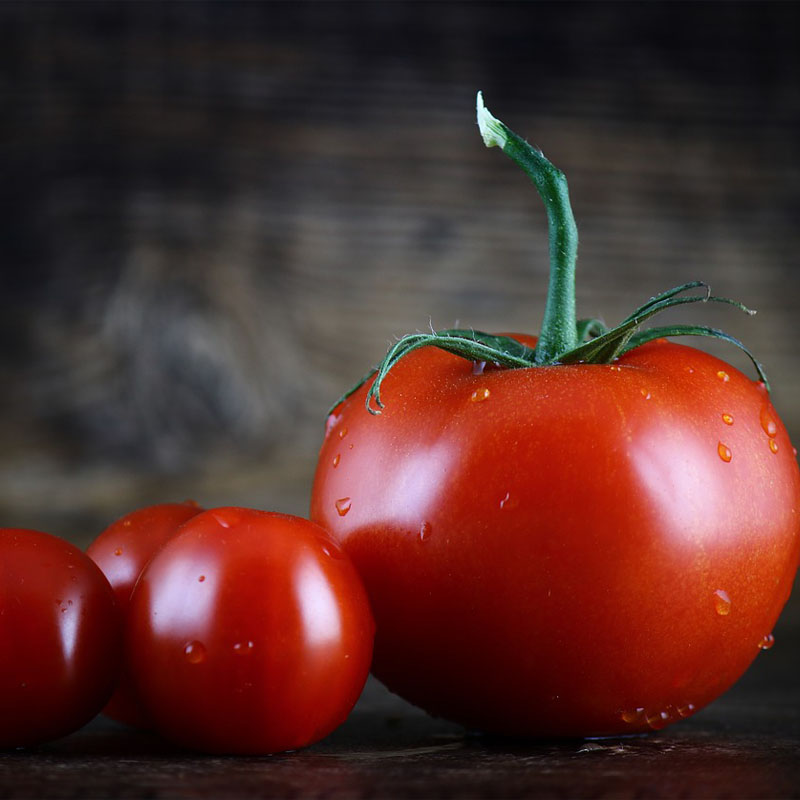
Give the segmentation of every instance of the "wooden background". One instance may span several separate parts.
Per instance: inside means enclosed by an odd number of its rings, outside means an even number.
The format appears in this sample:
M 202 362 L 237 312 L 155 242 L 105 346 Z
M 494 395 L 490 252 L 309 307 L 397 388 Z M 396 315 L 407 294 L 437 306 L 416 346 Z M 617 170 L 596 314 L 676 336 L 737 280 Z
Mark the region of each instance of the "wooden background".
M 655 292 L 698 277 L 759 310 L 752 319 L 729 308 L 698 308 L 680 318 L 706 320 L 745 340 L 762 359 L 775 386 L 774 400 L 796 440 L 800 438 L 800 270 L 800 5 L 793 3 L 128 3 L 5 3 L 0 6 L 0 201 L 3 210 L 0 243 L 0 404 L 0 514 L 3 524 L 43 528 L 85 544 L 111 520 L 142 503 L 190 497 L 205 505 L 238 503 L 304 514 L 327 406 L 380 358 L 391 338 L 427 326 L 536 331 L 546 290 L 547 244 L 542 204 L 525 177 L 496 150 L 485 150 L 474 123 L 475 92 L 481 88 L 493 113 L 536 144 L 567 173 L 580 233 L 579 312 L 614 323 Z M 741 354 L 714 345 L 714 351 L 748 371 Z

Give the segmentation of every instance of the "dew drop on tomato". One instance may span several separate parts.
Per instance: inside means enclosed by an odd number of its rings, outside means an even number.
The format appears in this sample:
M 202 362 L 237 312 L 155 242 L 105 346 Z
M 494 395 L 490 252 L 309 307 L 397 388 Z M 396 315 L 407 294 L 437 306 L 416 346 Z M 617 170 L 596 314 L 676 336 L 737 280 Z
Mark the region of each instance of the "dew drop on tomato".
M 254 649 L 254 643 L 251 639 L 243 642 L 236 642 L 233 646 L 233 651 L 238 655 L 248 655 L 252 653 Z
M 351 497 L 344 497 L 335 501 L 335 507 L 339 516 L 344 516 L 348 513 L 351 508 Z
M 662 711 L 652 714 L 647 714 L 647 723 L 650 728 L 654 730 L 660 730 L 667 726 L 670 721 L 670 714 L 666 711 Z
M 775 439 L 770 439 L 769 442 L 769 447 L 772 453 L 775 454 L 778 452 L 778 445 Z
M 432 526 L 430 522 L 425 521 L 421 524 L 419 532 L 419 540 L 423 542 L 429 539 L 432 533 Z
M 722 415 L 722 421 L 727 425 L 733 425 L 734 421 L 732 414 L 724 413 Z
M 773 437 L 777 434 L 777 425 L 769 411 L 768 406 L 765 405 L 761 407 L 760 418 L 761 427 L 768 436 Z
M 690 716 L 695 710 L 695 706 L 691 703 L 688 703 L 682 706 L 679 706 L 677 710 L 679 715 L 683 718 Z
M 200 641 L 192 641 L 185 646 L 184 651 L 184 655 L 189 663 L 196 664 L 203 663 L 206 659 L 207 654 L 205 646 Z
M 728 374 L 724 371 L 721 370 L 716 373 L 718 378 L 723 382 L 725 383 L 729 382 L 730 379 Z
M 471 402 L 480 402 L 484 401 L 488 399 L 490 395 L 490 390 L 485 387 L 477 389 L 472 393 L 471 398 Z
M 727 463 L 731 461 L 732 457 L 732 453 L 730 449 L 723 443 L 719 441 L 717 450 L 719 456 L 721 460 Z
M 518 499 L 509 492 L 507 492 L 501 500 L 499 504 L 501 509 L 507 511 L 512 510 L 517 507 L 519 503 Z
M 334 457 L 332 461 L 332 467 L 337 468 L 340 462 L 341 456 L 337 453 Z
M 775 640 L 773 633 L 768 635 L 764 636 L 759 644 L 759 648 L 762 650 L 767 650 L 773 647 Z
M 632 710 L 623 711 L 620 716 L 625 723 L 632 724 L 640 720 L 645 715 L 645 710 L 642 706 Z
M 716 613 L 721 616 L 725 616 L 729 615 L 731 608 L 731 600 L 727 592 L 723 589 L 719 589 L 714 592 L 714 600 Z
M 328 539 L 322 536 L 318 536 L 317 540 L 320 546 L 322 553 L 331 559 L 338 560 L 345 558 L 343 551 Z

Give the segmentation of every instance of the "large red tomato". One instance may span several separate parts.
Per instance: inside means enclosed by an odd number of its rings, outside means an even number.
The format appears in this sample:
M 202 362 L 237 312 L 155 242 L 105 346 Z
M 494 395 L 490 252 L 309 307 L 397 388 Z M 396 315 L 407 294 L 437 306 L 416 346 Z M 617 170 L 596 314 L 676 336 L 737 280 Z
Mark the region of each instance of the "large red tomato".
M 99 568 L 74 545 L 49 534 L 23 529 L 0 529 L 0 749 L 41 743 L 71 733 L 97 714 L 111 694 L 118 675 L 121 627 L 113 592 Z
M 433 713 L 488 731 L 534 735 L 596 735 L 645 731 L 695 712 L 729 687 L 770 640 L 771 630 L 789 594 L 798 561 L 800 480 L 792 446 L 763 386 L 694 347 L 652 342 L 625 355 L 612 365 L 582 365 L 474 372 L 471 363 L 437 349 L 418 350 L 400 361 L 384 382 L 384 413 L 375 417 L 364 411 L 364 387 L 336 410 L 321 449 L 310 517 L 328 529 L 352 558 L 366 584 L 377 623 L 373 672 L 393 691 Z
M 800 475 L 789 438 L 771 403 L 767 387 L 702 351 L 663 340 L 662 335 L 713 335 L 745 347 L 725 334 L 699 325 L 639 330 L 641 323 L 660 310 L 686 302 L 729 301 L 706 294 L 685 296 L 697 281 L 656 296 L 611 331 L 597 321 L 576 322 L 574 304 L 575 232 L 563 174 L 480 106 L 478 119 L 487 144 L 500 146 L 530 174 L 547 205 L 551 234 L 551 281 L 541 338 L 495 336 L 463 330 L 410 335 L 394 345 L 372 380 L 345 398 L 330 416 L 313 487 L 310 518 L 327 528 L 352 558 L 364 580 L 377 622 L 373 673 L 393 691 L 430 712 L 487 732 L 549 737 L 624 734 L 659 728 L 694 713 L 729 688 L 771 639 L 772 628 L 789 595 L 800 555 Z
M 127 615 L 130 597 L 139 575 L 157 550 L 173 535 L 181 524 L 202 510 L 195 502 L 189 501 L 182 503 L 162 503 L 135 510 L 115 521 L 98 536 L 87 548 L 87 553 L 102 570 L 114 590 L 123 623 Z M 137 698 L 127 664 L 123 663 L 117 688 L 103 711 L 109 717 L 134 726 L 145 727 L 149 724 Z
M 132 595 L 127 627 L 127 654 L 137 690 L 157 731 L 179 744 L 214 753 L 269 753 L 302 747 L 327 735 L 347 717 L 363 688 L 370 666 L 374 626 L 364 588 L 351 563 L 322 528 L 297 517 L 239 508 L 218 508 L 192 517 L 146 567 Z

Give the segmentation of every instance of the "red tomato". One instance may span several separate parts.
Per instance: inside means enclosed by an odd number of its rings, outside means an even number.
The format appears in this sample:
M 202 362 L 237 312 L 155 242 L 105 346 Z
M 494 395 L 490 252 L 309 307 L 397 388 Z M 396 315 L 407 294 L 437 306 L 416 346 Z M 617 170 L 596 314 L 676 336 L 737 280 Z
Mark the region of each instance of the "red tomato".
M 314 484 L 310 518 L 328 529 L 354 562 L 365 583 L 377 624 L 373 673 L 393 691 L 430 712 L 487 732 L 544 736 L 579 736 L 634 733 L 660 727 L 697 711 L 731 686 L 770 640 L 772 628 L 789 595 L 800 552 L 800 476 L 790 441 L 765 389 L 725 363 L 693 348 L 658 340 L 630 351 L 612 364 L 474 370 L 471 362 L 430 347 L 411 352 L 395 365 L 382 384 L 383 414 L 373 417 L 364 408 L 366 385 L 343 402 L 330 417 Z
M 362 583 L 349 560 L 317 525 L 297 517 L 240 508 L 219 508 L 196 515 L 158 552 L 143 573 L 132 595 L 127 631 L 130 665 L 141 697 L 158 731 L 169 739 L 195 749 L 218 753 L 268 753 L 298 748 L 324 737 L 346 718 L 364 686 L 371 659 L 374 625 Z
M 97 714 L 111 695 L 117 676 L 121 629 L 113 592 L 99 568 L 74 545 L 49 534 L 23 529 L 0 529 L 0 748 L 33 745 L 66 735 L 79 728 Z
M 132 512 L 113 523 L 94 540 L 87 549 L 87 553 L 102 570 L 114 590 L 123 619 L 127 616 L 130 596 L 141 572 L 155 552 L 173 535 L 181 524 L 202 510 L 195 502 L 188 501 L 184 503 L 169 503 L 153 505 Z M 136 696 L 127 663 L 123 662 L 118 686 L 111 699 L 103 710 L 106 715 L 121 722 L 140 727 L 146 727 L 149 723 Z

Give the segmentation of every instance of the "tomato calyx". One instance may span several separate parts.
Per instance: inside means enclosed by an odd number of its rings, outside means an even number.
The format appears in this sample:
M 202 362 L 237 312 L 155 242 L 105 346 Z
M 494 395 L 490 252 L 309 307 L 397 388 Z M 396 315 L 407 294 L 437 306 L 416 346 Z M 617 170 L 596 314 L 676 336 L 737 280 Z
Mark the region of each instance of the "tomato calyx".
M 612 329 L 597 319 L 575 319 L 575 268 L 577 257 L 578 234 L 571 208 L 565 175 L 546 158 L 541 151 L 522 139 L 488 111 L 479 92 L 477 99 L 477 122 L 486 147 L 498 147 L 530 177 L 543 201 L 547 212 L 550 250 L 550 274 L 543 322 L 535 348 L 531 349 L 511 338 L 468 329 L 450 329 L 405 335 L 389 348 L 381 363 L 336 402 L 333 409 L 373 377 L 364 402 L 369 413 L 379 414 L 384 406 L 380 394 L 382 381 L 400 359 L 421 347 L 432 346 L 472 361 L 481 361 L 512 369 L 571 364 L 609 364 L 631 350 L 656 339 L 680 336 L 705 336 L 723 340 L 741 349 L 752 362 L 760 380 L 769 391 L 769 383 L 762 365 L 741 341 L 721 330 L 706 325 L 678 324 L 641 329 L 641 325 L 652 316 L 678 305 L 713 302 L 728 304 L 750 315 L 757 313 L 738 301 L 712 294 L 709 286 L 701 281 L 691 281 L 653 296 Z

